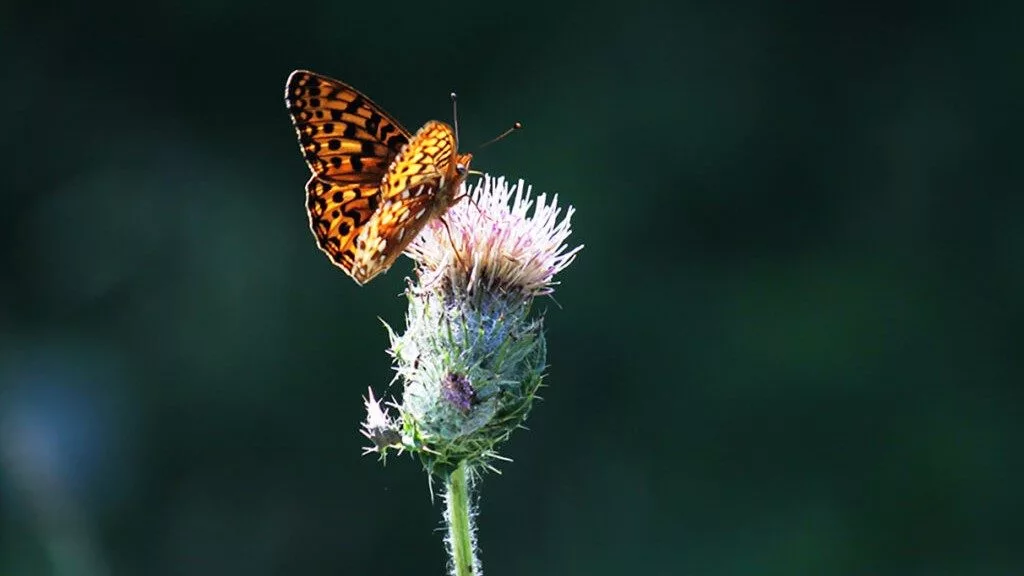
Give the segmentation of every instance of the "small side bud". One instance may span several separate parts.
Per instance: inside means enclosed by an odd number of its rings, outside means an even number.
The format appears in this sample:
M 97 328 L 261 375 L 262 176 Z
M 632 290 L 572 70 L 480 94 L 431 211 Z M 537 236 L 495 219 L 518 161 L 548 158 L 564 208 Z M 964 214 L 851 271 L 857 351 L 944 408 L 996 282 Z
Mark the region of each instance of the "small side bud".
M 401 435 L 400 431 L 381 404 L 375 397 L 372 388 L 368 388 L 368 397 L 363 399 L 367 414 L 366 419 L 361 426 L 361 433 L 372 442 L 373 446 L 364 448 L 364 454 L 377 452 L 384 456 L 387 447 L 401 448 Z

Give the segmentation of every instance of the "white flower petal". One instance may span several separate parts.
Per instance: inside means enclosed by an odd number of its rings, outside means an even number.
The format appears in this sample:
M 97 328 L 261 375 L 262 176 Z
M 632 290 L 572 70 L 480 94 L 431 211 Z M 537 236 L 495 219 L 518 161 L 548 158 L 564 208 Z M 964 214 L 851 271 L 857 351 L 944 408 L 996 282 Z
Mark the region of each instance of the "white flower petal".
M 418 263 L 424 286 L 441 279 L 449 282 L 451 287 L 473 293 L 481 289 L 520 293 L 529 297 L 552 293 L 554 276 L 572 263 L 582 246 L 569 249 L 566 243 L 571 233 L 571 217 L 575 211 L 572 206 L 567 206 L 563 217 L 557 195 L 552 196 L 549 203 L 547 194 L 531 197 L 531 189 L 521 180 L 511 187 L 503 177 L 496 178 L 486 175 L 471 189 L 464 183 L 460 193 L 469 199 L 451 208 L 443 217 L 448 226 L 434 221 L 409 245 L 408 254 Z

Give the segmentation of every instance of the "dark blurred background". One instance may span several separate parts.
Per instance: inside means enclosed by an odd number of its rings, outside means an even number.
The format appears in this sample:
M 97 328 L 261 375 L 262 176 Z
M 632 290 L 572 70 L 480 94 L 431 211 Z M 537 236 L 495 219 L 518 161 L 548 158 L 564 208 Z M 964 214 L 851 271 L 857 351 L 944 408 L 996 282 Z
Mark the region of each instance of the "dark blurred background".
M 471 150 L 519 119 L 527 129 L 477 154 L 474 167 L 528 181 L 578 207 L 574 240 L 587 245 L 547 308 L 551 388 L 504 453 L 515 460 L 483 483 L 479 539 L 486 574 L 784 574 L 1005 575 L 1022 573 L 1020 521 L 1024 240 L 1021 153 L 1024 48 L 1021 3 L 666 2 L 292 2 L 268 4 L 187 0 L 137 3 L 9 3 L 0 8 L 0 163 L 0 573 L 5 575 L 444 574 L 440 510 L 416 461 L 360 457 L 361 395 L 392 377 L 379 318 L 401 326 L 408 259 L 361 289 L 317 251 L 304 215 L 305 167 L 283 103 L 284 80 L 294 68 L 308 68 L 353 83 L 413 130 L 430 118 L 450 120 L 449 90 L 459 91 L 462 140 Z

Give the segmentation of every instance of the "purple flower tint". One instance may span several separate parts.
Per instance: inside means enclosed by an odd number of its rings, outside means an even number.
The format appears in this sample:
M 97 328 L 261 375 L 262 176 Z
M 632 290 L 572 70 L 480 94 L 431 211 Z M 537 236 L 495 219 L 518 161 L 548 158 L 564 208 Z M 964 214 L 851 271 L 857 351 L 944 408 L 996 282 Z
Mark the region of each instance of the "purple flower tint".
M 464 413 L 469 411 L 475 399 L 475 392 L 468 378 L 464 375 L 453 373 L 449 373 L 442 382 L 442 388 L 445 400 Z

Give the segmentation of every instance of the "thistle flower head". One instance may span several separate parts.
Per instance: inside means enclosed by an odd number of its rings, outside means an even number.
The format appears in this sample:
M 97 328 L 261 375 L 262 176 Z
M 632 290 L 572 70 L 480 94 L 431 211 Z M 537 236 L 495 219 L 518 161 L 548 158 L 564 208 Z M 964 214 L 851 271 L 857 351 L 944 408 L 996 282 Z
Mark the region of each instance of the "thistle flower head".
M 573 261 L 581 247 L 567 247 L 573 208 L 567 206 L 563 215 L 555 197 L 530 197 L 530 189 L 521 181 L 511 187 L 504 178 L 485 177 L 473 187 L 464 184 L 460 192 L 469 199 L 451 208 L 440 221 L 431 223 L 406 251 L 416 262 L 417 281 L 405 292 L 409 303 L 404 334 L 389 329 L 397 379 L 403 383 L 398 422 L 391 422 L 372 398 L 367 401 L 368 418 L 363 431 L 383 456 L 388 448 L 400 448 L 418 454 L 430 474 L 445 475 L 464 461 L 474 469 L 499 457 L 495 448 L 525 421 L 546 368 L 546 347 L 541 320 L 529 314 L 534 297 L 551 293 L 556 283 L 553 278 Z M 402 432 L 379 433 L 400 427 Z
M 527 298 L 552 293 L 554 276 L 572 263 L 582 246 L 571 249 L 565 243 L 571 233 L 571 219 L 575 208 L 568 206 L 562 219 L 557 194 L 550 198 L 544 193 L 532 199 L 530 187 L 521 180 L 511 186 L 503 177 L 495 178 L 486 175 L 473 187 L 463 184 L 461 193 L 468 201 L 460 202 L 449 210 L 441 221 L 434 220 L 410 245 L 407 252 L 416 262 L 424 284 L 444 280 L 453 290 L 475 293 L 484 290 L 519 294 Z

